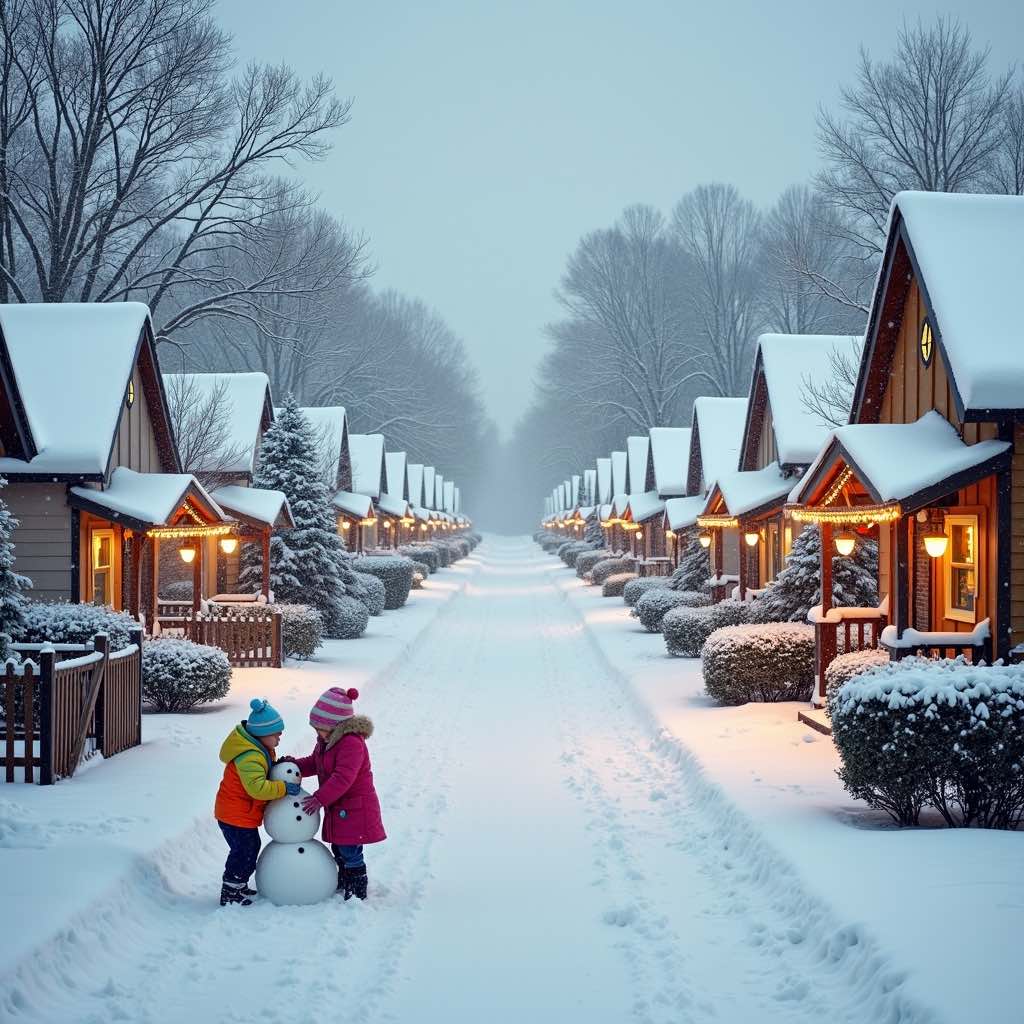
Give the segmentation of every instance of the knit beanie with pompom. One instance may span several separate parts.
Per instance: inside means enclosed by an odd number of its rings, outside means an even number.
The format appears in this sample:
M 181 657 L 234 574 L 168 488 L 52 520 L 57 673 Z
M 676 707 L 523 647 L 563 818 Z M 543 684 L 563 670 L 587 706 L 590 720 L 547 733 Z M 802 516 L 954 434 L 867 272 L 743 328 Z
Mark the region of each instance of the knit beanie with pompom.
M 333 729 L 344 720 L 355 716 L 353 701 L 358 698 L 359 694 L 355 688 L 343 689 L 339 687 L 331 687 L 322 694 L 312 709 L 309 718 L 310 725 L 318 729 Z

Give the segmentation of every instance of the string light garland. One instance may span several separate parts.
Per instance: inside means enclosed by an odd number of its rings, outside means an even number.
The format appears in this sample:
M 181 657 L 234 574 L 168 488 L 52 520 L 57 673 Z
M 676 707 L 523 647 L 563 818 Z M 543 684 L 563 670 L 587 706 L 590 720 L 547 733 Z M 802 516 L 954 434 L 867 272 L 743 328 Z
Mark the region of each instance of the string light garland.
M 791 506 L 787 508 L 787 513 L 797 522 L 812 524 L 837 524 L 864 525 L 890 523 L 899 519 L 902 513 L 901 506 L 897 503 L 892 504 L 864 505 L 850 507 L 830 508 Z
M 233 528 L 232 524 L 225 524 L 213 525 L 206 524 L 194 526 L 180 526 L 154 527 L 148 530 L 146 536 L 161 539 L 181 539 L 214 536 L 223 536 L 232 532 Z
M 709 514 L 697 516 L 697 525 L 703 529 L 719 529 L 738 528 L 740 524 L 737 517 L 721 514 Z
M 821 502 L 821 506 L 825 507 L 830 506 L 836 501 L 845 487 L 853 477 L 853 471 L 847 466 L 840 474 L 836 480 L 826 493 Z

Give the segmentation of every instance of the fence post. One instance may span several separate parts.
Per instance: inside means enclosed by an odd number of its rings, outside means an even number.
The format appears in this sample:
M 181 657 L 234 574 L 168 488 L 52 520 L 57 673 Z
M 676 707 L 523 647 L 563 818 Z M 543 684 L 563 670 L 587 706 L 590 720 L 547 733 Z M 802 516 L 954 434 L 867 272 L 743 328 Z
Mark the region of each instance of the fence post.
M 98 633 L 93 637 L 93 649 L 103 654 L 102 671 L 102 677 L 93 712 L 95 746 L 100 752 L 104 752 L 106 699 L 108 682 L 107 682 L 109 655 L 109 638 L 106 634 Z
M 52 690 L 54 677 L 55 652 L 52 647 L 39 651 L 39 671 L 37 684 L 40 688 L 40 785 L 52 785 L 54 781 L 54 770 L 53 741 L 55 725 L 55 707 Z
M 134 656 L 136 663 L 136 675 L 139 693 L 136 714 L 136 745 L 141 745 L 141 729 L 143 690 L 142 679 L 142 664 L 143 630 L 141 627 L 130 630 L 129 641 L 137 646 L 137 650 Z
M 283 645 L 282 640 L 282 635 L 283 629 L 282 625 L 283 617 L 280 610 L 275 609 L 272 614 L 272 667 L 277 668 L 281 668 L 283 659 L 282 650 Z

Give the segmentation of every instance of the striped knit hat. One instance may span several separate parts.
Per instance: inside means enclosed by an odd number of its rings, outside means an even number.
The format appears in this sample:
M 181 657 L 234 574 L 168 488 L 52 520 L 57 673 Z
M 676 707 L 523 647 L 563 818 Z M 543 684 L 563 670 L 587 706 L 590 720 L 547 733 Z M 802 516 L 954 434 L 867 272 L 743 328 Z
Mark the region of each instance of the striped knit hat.
M 310 712 L 309 721 L 311 726 L 318 729 L 332 729 L 346 719 L 353 717 L 355 713 L 352 702 L 359 697 L 358 689 L 352 688 L 344 690 L 339 687 L 331 687 L 322 694 Z

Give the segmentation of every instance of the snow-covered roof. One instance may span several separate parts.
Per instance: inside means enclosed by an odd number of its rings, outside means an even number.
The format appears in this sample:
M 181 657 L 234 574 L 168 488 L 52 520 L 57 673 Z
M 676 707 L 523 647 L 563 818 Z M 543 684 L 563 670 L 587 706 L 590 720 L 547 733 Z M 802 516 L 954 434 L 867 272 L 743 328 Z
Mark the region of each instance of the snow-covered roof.
M 445 506 L 444 501 L 444 478 L 439 472 L 435 476 L 435 498 L 434 507 L 439 511 L 444 511 Z
M 622 494 L 627 493 L 628 489 L 627 472 L 627 453 L 624 451 L 613 451 L 611 455 L 612 481 L 612 495 Z
M 423 522 L 429 522 L 432 514 L 430 510 L 422 506 L 414 505 L 412 508 L 413 514 L 417 519 Z
M 319 407 L 303 407 L 299 410 L 313 429 L 321 454 L 324 476 L 330 487 L 337 486 L 339 466 L 346 429 L 347 415 L 345 407 L 339 406 L 321 406 Z
M 456 486 L 454 489 L 454 510 L 457 514 L 461 514 L 462 510 L 461 497 L 461 493 L 460 488 Z
M 407 452 L 385 452 L 385 467 L 386 491 L 390 494 L 401 496 L 405 494 L 407 483 Z
M 362 519 L 367 517 L 372 513 L 373 503 L 370 497 L 364 494 L 358 494 L 339 490 L 333 497 L 332 502 L 335 507 L 351 516 Z
M 3 472 L 43 472 L 99 475 L 105 473 L 141 334 L 149 318 L 148 308 L 140 302 L 118 303 L 15 303 L 0 305 L 0 324 L 36 454 L 29 462 L 11 458 L 0 459 Z
M 423 473 L 424 501 L 425 506 L 429 509 L 433 509 L 435 496 L 435 479 L 436 471 L 434 466 L 424 466 Z
M 349 434 L 349 444 L 352 467 L 353 492 L 377 498 L 380 493 L 385 440 L 383 434 Z
M 578 511 L 580 517 L 584 520 L 588 519 L 594 511 L 594 506 L 581 506 Z
M 423 474 L 424 466 L 420 464 L 409 463 L 407 466 L 407 473 L 408 491 L 411 502 L 415 505 L 421 505 L 423 500 Z
M 455 485 L 453 480 L 446 480 L 444 484 L 444 507 L 445 511 L 451 514 L 455 514 Z
M 664 501 L 659 498 L 657 491 L 650 491 L 645 493 L 630 495 L 628 504 L 631 520 L 635 523 L 641 523 L 663 512 L 665 507 Z
M 612 458 L 596 458 L 597 490 L 596 500 L 603 504 L 609 503 L 612 495 Z
M 226 485 L 212 492 L 212 496 L 219 506 L 228 514 L 250 520 L 256 521 L 271 527 L 290 526 L 294 525 L 286 496 L 282 491 L 247 487 L 236 485 Z
M 376 507 L 378 511 L 386 515 L 398 518 L 404 518 L 407 514 L 409 510 L 409 504 L 405 499 L 397 495 L 387 493 L 380 495 L 376 502 Z
M 646 490 L 647 468 L 648 464 L 650 439 L 647 435 L 627 437 L 627 491 L 631 494 L 640 494 Z
M 831 440 L 838 442 L 844 456 L 857 476 L 879 502 L 903 501 L 952 477 L 983 464 L 1010 451 L 1011 442 L 990 440 L 971 445 L 965 444 L 953 426 L 933 409 L 913 423 L 886 424 L 882 423 L 862 423 L 846 425 L 836 429 L 804 478 L 807 484 L 832 448 Z M 791 490 L 790 500 L 801 501 L 803 488 L 802 483 Z
M 703 495 L 685 497 L 671 498 L 665 501 L 665 511 L 669 530 L 678 531 L 694 526 L 697 518 L 703 512 L 705 501 Z
M 793 482 L 792 477 L 785 477 L 776 461 L 759 470 L 747 471 L 734 471 L 722 474 L 715 482 L 723 498 L 728 513 L 733 516 L 741 516 L 762 508 L 777 500 L 781 505 L 792 488 Z
M 613 509 L 613 504 L 609 502 L 599 506 L 599 515 L 601 520 L 605 521 L 612 515 Z
M 896 194 L 894 201 L 906 227 L 953 377 L 966 410 L 1024 408 L 1024 332 L 1021 325 L 1019 293 L 1024 274 L 1024 196 L 954 194 L 906 191 Z
M 686 491 L 691 431 L 689 427 L 656 427 L 650 429 L 650 442 L 655 478 L 655 486 L 660 497 L 664 498 L 684 495 Z
M 194 467 L 197 471 L 216 471 L 245 474 L 253 474 L 265 411 L 270 409 L 270 384 L 268 376 L 261 372 L 163 374 L 166 389 L 172 395 L 177 394 L 186 400 L 208 404 L 220 394 L 223 405 L 224 426 L 223 449 L 218 452 L 210 452 L 202 465 Z
M 580 502 L 580 492 L 581 476 L 578 474 L 574 474 L 571 478 L 571 503 L 574 507 Z
M 705 490 L 709 490 L 720 476 L 738 469 L 740 451 L 745 423 L 747 398 L 699 397 L 694 402 L 693 416 L 699 438 L 700 449 L 699 453 Z
M 225 522 L 228 518 L 213 498 L 191 474 L 140 473 L 125 467 L 117 467 L 112 474 L 109 485 L 103 490 L 76 485 L 70 489 L 71 496 L 103 509 L 113 518 L 125 517 L 131 520 L 149 525 L 166 525 L 190 495 L 198 497 L 216 522 Z
M 812 461 L 829 434 L 831 427 L 805 407 L 803 397 L 806 386 L 823 387 L 834 378 L 833 360 L 836 354 L 851 356 L 855 365 L 859 362 L 864 337 L 844 335 L 798 335 L 764 334 L 757 340 L 772 416 L 778 460 L 783 465 L 807 465 Z
M 612 509 L 612 513 L 615 517 L 619 518 L 623 517 L 627 509 L 629 502 L 629 495 L 625 493 L 621 493 L 614 496 L 611 503 Z

